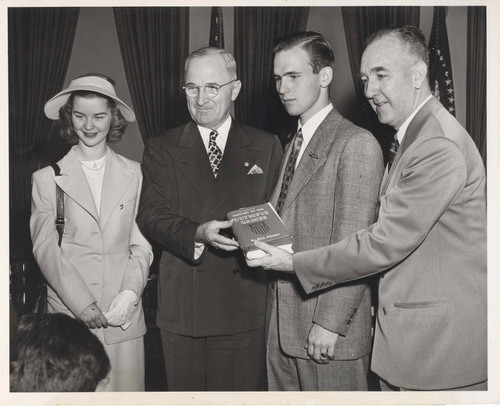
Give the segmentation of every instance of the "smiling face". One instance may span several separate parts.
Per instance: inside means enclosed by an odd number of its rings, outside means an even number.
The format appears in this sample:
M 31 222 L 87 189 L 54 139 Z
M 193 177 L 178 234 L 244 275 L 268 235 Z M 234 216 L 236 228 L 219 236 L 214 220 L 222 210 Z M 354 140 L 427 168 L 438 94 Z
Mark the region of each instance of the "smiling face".
M 106 144 L 106 138 L 111 126 L 111 109 L 107 99 L 99 96 L 83 97 L 75 94 L 73 101 L 73 105 L 71 117 L 73 128 L 79 139 L 78 144 L 83 147 L 92 148 L 97 146 Z
M 231 104 L 237 97 L 239 93 L 241 85 L 240 81 L 237 80 L 224 86 L 219 89 L 217 96 L 210 98 L 205 95 L 204 88 L 200 88 L 196 97 L 186 97 L 188 109 L 192 118 L 198 125 L 215 130 L 226 120 L 230 113 Z M 227 83 L 236 78 L 231 76 L 227 70 L 225 59 L 220 55 L 214 54 L 201 57 L 192 58 L 187 65 L 185 74 L 186 80 L 186 85 L 199 86 L 214 85 L 219 86 Z
M 328 86 L 331 81 L 331 67 L 324 68 L 315 74 L 310 63 L 310 57 L 308 53 L 298 45 L 290 49 L 281 51 L 276 54 L 274 60 L 274 77 L 277 91 L 284 106 L 290 116 L 300 116 L 301 123 L 303 124 L 316 113 L 329 103 Z
M 415 69 L 415 65 L 418 61 L 413 57 L 399 40 L 389 35 L 376 40 L 367 47 L 362 56 L 360 77 L 364 85 L 364 94 L 377 114 L 380 122 L 389 125 L 398 130 L 418 105 L 419 93 L 416 86 L 420 87 L 420 79 L 421 73 Z

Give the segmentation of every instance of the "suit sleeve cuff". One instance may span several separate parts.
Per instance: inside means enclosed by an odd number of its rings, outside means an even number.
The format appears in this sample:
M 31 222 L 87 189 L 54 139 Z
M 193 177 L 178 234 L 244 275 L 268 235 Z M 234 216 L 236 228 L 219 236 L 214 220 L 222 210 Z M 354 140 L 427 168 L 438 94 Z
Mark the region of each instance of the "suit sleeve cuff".
M 350 313 L 346 314 L 345 309 L 342 309 L 334 320 L 326 314 L 316 314 L 313 318 L 313 322 L 330 331 L 342 336 L 346 336 L 351 324 L 357 310 L 358 309 L 351 309 Z
M 319 283 L 317 279 L 314 274 L 314 267 L 311 263 L 311 257 L 313 262 L 315 257 L 313 251 L 305 252 L 299 252 L 292 255 L 293 268 L 296 275 L 304 290 L 308 294 L 313 293 L 313 292 L 327 288 L 333 285 L 333 282 L 324 279 Z

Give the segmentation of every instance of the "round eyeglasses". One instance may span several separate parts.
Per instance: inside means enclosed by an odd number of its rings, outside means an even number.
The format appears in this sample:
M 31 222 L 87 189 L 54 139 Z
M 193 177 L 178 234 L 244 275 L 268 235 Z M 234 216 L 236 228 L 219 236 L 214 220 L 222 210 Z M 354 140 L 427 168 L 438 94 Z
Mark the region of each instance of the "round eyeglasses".
M 230 81 L 221 85 L 213 84 L 199 86 L 189 85 L 183 86 L 183 89 L 188 97 L 198 97 L 199 89 L 202 88 L 204 89 L 204 94 L 209 98 L 213 98 L 217 96 L 219 89 L 227 85 L 236 81 L 238 79 L 234 79 Z

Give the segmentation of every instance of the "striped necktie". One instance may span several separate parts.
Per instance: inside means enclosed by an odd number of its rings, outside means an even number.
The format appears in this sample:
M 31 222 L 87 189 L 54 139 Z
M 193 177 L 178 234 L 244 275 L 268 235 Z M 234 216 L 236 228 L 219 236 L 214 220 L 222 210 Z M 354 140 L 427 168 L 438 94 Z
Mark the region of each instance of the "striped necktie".
M 302 129 L 300 128 L 295 136 L 292 148 L 293 148 L 289 156 L 284 172 L 283 179 L 278 200 L 276 210 L 279 215 L 282 209 L 290 186 L 294 175 L 296 162 L 300 151 L 303 140 Z
M 399 143 L 397 136 L 397 134 L 395 134 L 393 139 L 390 145 L 388 163 L 388 169 L 390 170 L 392 164 L 394 160 L 398 150 L 400 144 Z
M 219 170 L 220 163 L 222 158 L 222 153 L 220 149 L 216 143 L 216 138 L 218 135 L 218 131 L 212 130 L 210 134 L 208 149 L 208 155 L 214 176 L 217 177 Z

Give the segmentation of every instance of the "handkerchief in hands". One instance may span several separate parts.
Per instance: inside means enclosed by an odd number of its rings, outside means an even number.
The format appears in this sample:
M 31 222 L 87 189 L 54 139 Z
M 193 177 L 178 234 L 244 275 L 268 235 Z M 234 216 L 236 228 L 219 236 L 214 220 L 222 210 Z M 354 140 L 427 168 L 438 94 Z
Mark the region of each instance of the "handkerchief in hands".
M 247 174 L 247 175 L 258 174 L 262 174 L 263 172 L 263 170 L 256 164 L 254 164 Z
M 128 290 L 122 290 L 113 300 L 108 311 L 104 313 L 104 315 L 108 321 L 109 325 L 114 326 L 120 326 L 124 331 L 129 327 L 131 323 L 130 321 L 132 314 L 135 309 L 138 302 L 138 298 L 134 291 Z

